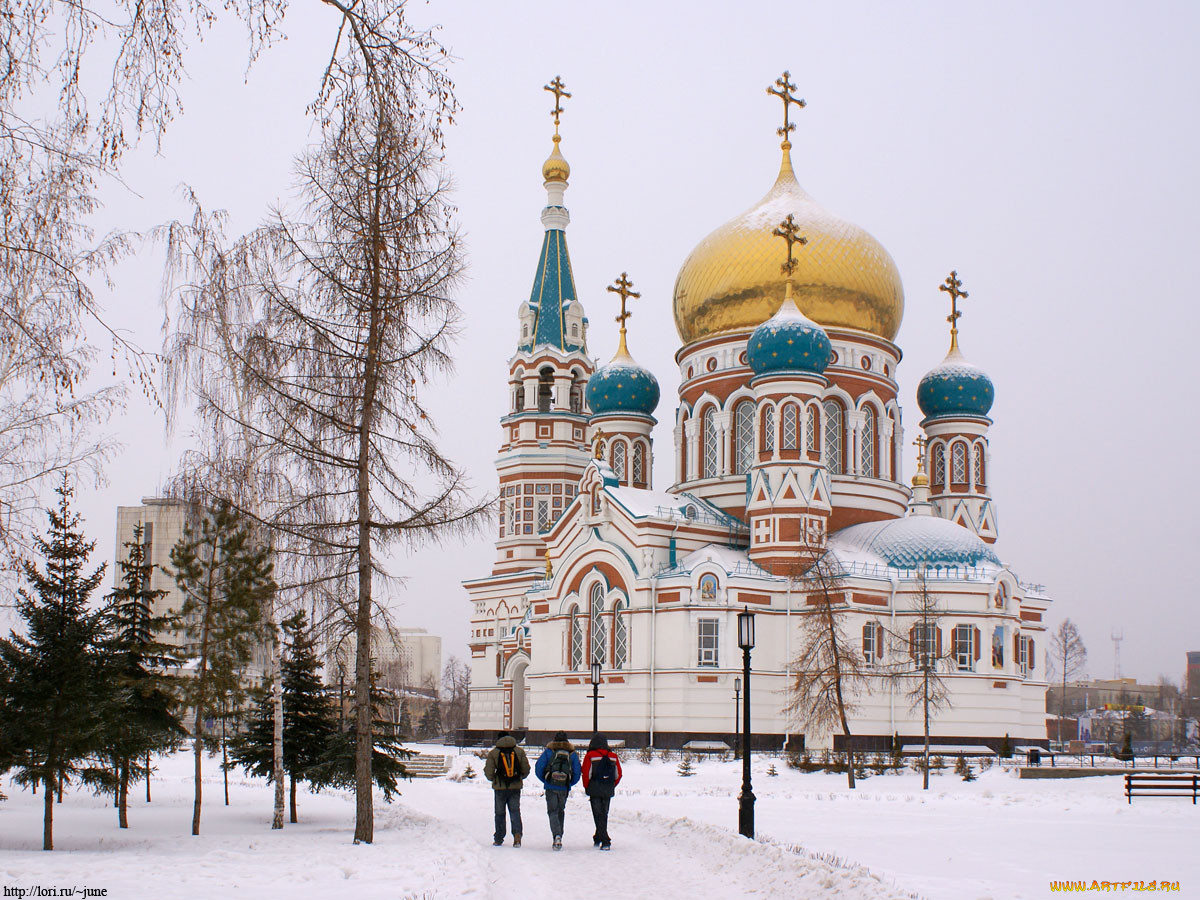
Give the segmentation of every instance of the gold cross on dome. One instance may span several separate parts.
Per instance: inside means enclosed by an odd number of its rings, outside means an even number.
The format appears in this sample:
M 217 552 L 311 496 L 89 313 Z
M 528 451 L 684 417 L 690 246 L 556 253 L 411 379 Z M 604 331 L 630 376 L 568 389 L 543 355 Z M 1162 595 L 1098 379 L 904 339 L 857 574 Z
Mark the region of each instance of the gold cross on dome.
M 962 290 L 962 281 L 958 279 L 956 270 L 952 270 L 943 284 L 939 286 L 939 290 L 946 292 L 950 295 L 952 302 L 952 312 L 946 319 L 951 325 L 951 345 L 954 350 L 957 346 L 957 320 L 961 317 L 962 313 L 957 306 L 958 301 L 969 296 L 967 292 Z
M 781 78 L 775 81 L 776 88 L 767 87 L 767 93 L 777 96 L 783 101 L 784 123 L 783 127 L 777 129 L 777 133 L 783 138 L 785 143 L 790 145 L 788 134 L 796 128 L 795 124 L 790 122 L 790 107 L 793 103 L 799 108 L 805 108 L 806 104 L 805 100 L 793 96 L 792 92 L 796 90 L 796 85 L 790 82 L 790 72 L 785 70 Z
M 795 223 L 793 214 L 789 213 L 785 220 L 771 232 L 774 236 L 781 237 L 787 242 L 787 260 L 781 267 L 782 273 L 790 277 L 793 273 L 797 263 L 793 256 L 793 245 L 798 243 L 803 246 L 808 243 L 808 238 L 799 234 L 799 226 Z
M 560 116 L 563 111 L 561 104 L 561 98 L 570 98 L 572 95 L 565 90 L 565 85 L 561 79 L 557 74 L 550 84 L 544 86 L 544 90 L 553 93 L 555 97 L 555 106 L 551 113 L 554 117 L 555 135 L 557 138 L 559 128 Z
M 614 319 L 620 324 L 620 346 L 618 352 L 627 351 L 626 344 L 626 320 L 633 314 L 627 310 L 627 300 L 634 298 L 640 298 L 641 294 L 632 290 L 633 284 L 629 279 L 626 272 L 622 272 L 619 278 L 615 280 L 614 284 L 607 287 L 608 291 L 618 294 L 621 299 L 621 313 Z
M 918 448 L 918 471 L 924 471 L 925 467 L 926 451 L 928 440 L 925 435 L 921 434 L 912 442 Z

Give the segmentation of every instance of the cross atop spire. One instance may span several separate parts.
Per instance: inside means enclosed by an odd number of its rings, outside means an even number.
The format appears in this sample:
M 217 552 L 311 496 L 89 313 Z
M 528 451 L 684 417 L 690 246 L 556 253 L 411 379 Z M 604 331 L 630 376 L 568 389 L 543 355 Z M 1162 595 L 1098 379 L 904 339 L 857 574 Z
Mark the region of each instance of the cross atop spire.
M 560 116 L 563 111 L 561 104 L 561 98 L 569 98 L 573 95 L 566 91 L 565 86 L 560 76 L 556 75 L 554 79 L 549 84 L 544 86 L 544 90 L 553 93 L 555 97 L 555 106 L 551 112 L 554 119 L 555 131 L 554 140 L 557 144 L 560 138 L 559 133 Z
M 957 349 L 957 321 L 963 313 L 957 307 L 958 300 L 967 298 L 969 294 L 962 290 L 962 281 L 958 279 L 956 270 L 952 270 L 943 284 L 939 286 L 939 290 L 946 292 L 950 295 L 952 303 L 952 312 L 946 319 L 951 325 L 951 351 Z
M 918 458 L 917 462 L 918 468 L 918 473 L 924 473 L 925 471 L 927 446 L 928 440 L 924 434 L 920 434 L 912 443 L 918 448 Z
M 788 276 L 790 285 L 790 280 L 797 263 L 793 256 L 793 245 L 798 243 L 803 246 L 808 243 L 808 238 L 799 234 L 799 226 L 795 223 L 793 214 L 789 213 L 785 220 L 771 232 L 774 236 L 781 237 L 787 242 L 787 261 L 781 265 L 781 272 Z
M 621 313 L 614 319 L 620 324 L 620 341 L 617 355 L 628 354 L 626 343 L 626 320 L 633 314 L 627 310 L 627 301 L 632 298 L 640 298 L 641 294 L 632 290 L 633 284 L 628 278 L 626 272 L 622 272 L 619 278 L 615 280 L 614 284 L 607 287 L 608 291 L 618 294 L 621 299 Z
M 791 93 L 796 90 L 796 85 L 790 82 L 790 72 L 785 70 L 781 78 L 775 81 L 775 87 L 767 87 L 767 93 L 778 97 L 783 101 L 784 122 L 783 126 L 777 129 L 777 133 L 783 138 L 784 149 L 789 149 L 791 145 L 788 134 L 796 129 L 796 125 L 790 121 L 790 108 L 793 103 L 799 108 L 803 108 L 807 105 L 805 100 L 796 97 Z

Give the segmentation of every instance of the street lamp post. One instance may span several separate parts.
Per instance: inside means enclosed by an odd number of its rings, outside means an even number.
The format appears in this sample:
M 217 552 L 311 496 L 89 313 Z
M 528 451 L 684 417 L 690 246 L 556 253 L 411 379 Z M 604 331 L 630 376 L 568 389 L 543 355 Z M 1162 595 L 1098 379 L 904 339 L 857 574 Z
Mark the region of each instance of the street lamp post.
M 598 661 L 593 661 L 591 665 L 591 683 L 593 687 L 592 695 L 593 703 L 593 734 L 598 733 L 598 699 L 599 701 L 598 689 L 601 679 L 601 663 Z
M 739 717 L 741 714 L 741 701 L 740 701 L 742 681 L 741 677 L 734 677 L 735 698 L 735 711 L 734 722 L 735 728 L 734 732 L 735 744 L 735 753 L 737 749 L 739 730 Z
M 746 607 L 744 612 L 738 614 L 738 644 L 743 653 L 743 673 L 745 688 L 743 711 L 742 751 L 743 763 L 743 781 L 739 801 L 739 830 L 742 835 L 754 839 L 754 805 L 755 799 L 751 785 L 750 737 L 751 731 L 750 682 L 750 655 L 755 643 L 754 614 Z

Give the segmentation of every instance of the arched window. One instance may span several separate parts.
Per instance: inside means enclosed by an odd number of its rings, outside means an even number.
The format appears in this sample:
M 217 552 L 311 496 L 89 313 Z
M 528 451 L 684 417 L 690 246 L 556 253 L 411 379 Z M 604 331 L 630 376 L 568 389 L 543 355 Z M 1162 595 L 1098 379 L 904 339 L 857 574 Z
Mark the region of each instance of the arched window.
M 982 487 L 986 484 L 985 469 L 985 450 L 983 442 L 977 442 L 974 447 L 974 477 L 976 486 Z
M 819 437 L 819 418 L 816 406 L 811 404 L 806 407 L 806 430 L 805 447 L 806 451 L 815 453 L 819 445 L 818 441 Z
M 584 642 L 582 623 L 578 612 L 578 608 L 573 606 L 569 614 L 569 669 L 578 670 L 582 666 Z
M 617 477 L 618 481 L 625 481 L 626 461 L 626 446 L 624 441 L 616 440 L 613 441 L 611 462 L 613 470 Z
M 577 414 L 582 413 L 583 403 L 583 387 L 577 376 L 574 376 L 570 390 L 570 395 L 569 404 L 571 412 Z
M 772 405 L 768 404 L 763 407 L 762 422 L 762 448 L 765 453 L 773 453 L 775 448 L 775 410 Z
M 718 441 L 715 417 L 715 410 L 712 406 L 703 412 L 702 423 L 702 477 L 707 478 L 716 477 L 718 473 Z
M 525 405 L 525 392 L 524 385 L 521 384 L 516 387 L 514 394 L 514 412 L 519 412 L 523 410 Z
M 842 439 L 843 431 L 843 411 L 841 406 L 837 401 L 829 400 L 824 403 L 824 444 L 825 464 L 830 474 L 839 474 L 843 472 L 843 443 Z
M 735 465 L 734 474 L 743 474 L 750 471 L 753 463 L 754 435 L 753 436 L 754 405 L 752 401 L 747 400 L 738 404 L 735 410 L 734 433 L 734 453 Z
M 604 663 L 606 659 L 607 637 L 607 630 L 605 620 L 602 614 L 604 607 L 603 597 L 604 589 L 602 584 L 597 583 L 592 586 L 590 594 L 591 654 L 591 661 Z
M 877 414 L 872 407 L 866 406 L 863 411 L 864 415 L 863 425 L 860 440 L 860 468 L 861 474 L 872 477 L 876 476 Z
M 966 484 L 968 480 L 967 465 L 967 453 L 966 446 L 963 442 L 959 441 L 952 444 L 952 479 L 954 484 Z
M 945 447 L 941 442 L 933 446 L 931 451 L 932 457 L 932 472 L 931 476 L 933 485 L 938 488 L 944 488 L 946 483 Z
M 619 600 L 615 605 L 613 613 L 613 669 L 624 669 L 628 656 L 628 630 L 627 617 L 625 613 L 625 604 Z
M 551 408 L 553 395 L 553 378 L 554 374 L 553 369 L 549 367 L 545 367 L 539 371 L 538 394 L 538 411 L 544 413 L 549 412 Z
M 599 487 L 593 487 L 591 493 L 591 514 L 594 516 L 599 515 L 601 510 L 600 495 Z
M 783 406 L 781 429 L 781 450 L 797 450 L 798 413 L 795 404 L 789 403 Z
M 632 472 L 632 483 L 635 485 L 640 485 L 645 483 L 645 448 L 642 442 L 636 442 L 633 449 Z

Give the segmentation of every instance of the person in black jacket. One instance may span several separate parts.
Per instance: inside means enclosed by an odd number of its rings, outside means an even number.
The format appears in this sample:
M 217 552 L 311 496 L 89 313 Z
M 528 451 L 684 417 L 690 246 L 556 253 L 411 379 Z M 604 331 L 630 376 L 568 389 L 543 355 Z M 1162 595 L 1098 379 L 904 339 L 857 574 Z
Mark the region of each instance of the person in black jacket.
M 595 826 L 594 846 L 606 851 L 611 849 L 611 841 L 607 827 L 610 802 L 621 779 L 622 773 L 620 761 L 616 754 L 609 749 L 607 740 L 603 734 L 597 733 L 592 737 L 582 765 L 582 780 L 591 804 Z

